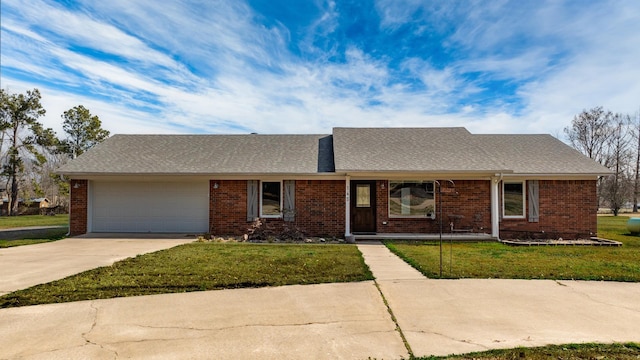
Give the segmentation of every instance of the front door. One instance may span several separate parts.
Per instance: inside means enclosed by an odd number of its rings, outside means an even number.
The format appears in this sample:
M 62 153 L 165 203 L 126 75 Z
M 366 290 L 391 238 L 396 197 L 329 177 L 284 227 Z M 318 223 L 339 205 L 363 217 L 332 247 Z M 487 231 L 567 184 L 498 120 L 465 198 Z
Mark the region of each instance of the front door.
M 353 233 L 376 233 L 376 185 L 375 181 L 351 181 L 351 228 Z

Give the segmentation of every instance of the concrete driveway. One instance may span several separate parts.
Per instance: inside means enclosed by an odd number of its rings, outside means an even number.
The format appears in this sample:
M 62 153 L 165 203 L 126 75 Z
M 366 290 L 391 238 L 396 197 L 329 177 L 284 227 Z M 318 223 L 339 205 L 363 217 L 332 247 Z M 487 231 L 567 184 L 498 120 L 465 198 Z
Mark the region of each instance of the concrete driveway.
M 89 235 L 46 243 L 0 249 L 0 295 L 39 284 L 56 280 L 97 267 L 110 265 L 117 261 L 140 254 L 152 252 L 194 241 L 194 237 L 187 237 L 183 235 L 164 236 L 152 238 L 146 236 L 120 235 L 122 238 L 115 238 L 111 235 Z
M 472 279 L 458 280 L 439 280 L 427 279 L 379 243 L 358 245 L 402 331 L 414 355 L 419 356 L 457 354 L 503 348 L 532 347 L 553 344 L 596 342 L 640 342 L 640 283 L 534 280 Z
M 378 243 L 357 244 L 377 280 L 356 283 L 309 285 L 172 294 L 0 309 L 0 358 L 19 359 L 80 358 L 228 359 L 245 358 L 268 359 L 359 359 L 376 358 L 393 359 L 408 358 L 410 350 L 415 356 L 442 355 L 500 348 L 586 342 L 640 342 L 640 284 L 634 283 L 533 280 L 433 280 L 424 277 Z M 408 342 L 403 343 L 400 331 Z M 398 322 L 392 321 L 391 311 Z
M 407 351 L 374 283 L 368 282 L 275 287 L 269 288 L 226 290 L 147 296 L 4 309 L 0 309 L 0 358 L 17 359 L 115 359 L 119 358 L 152 359 L 366 359 L 370 356 L 380 359 L 397 359 L 409 357 Z

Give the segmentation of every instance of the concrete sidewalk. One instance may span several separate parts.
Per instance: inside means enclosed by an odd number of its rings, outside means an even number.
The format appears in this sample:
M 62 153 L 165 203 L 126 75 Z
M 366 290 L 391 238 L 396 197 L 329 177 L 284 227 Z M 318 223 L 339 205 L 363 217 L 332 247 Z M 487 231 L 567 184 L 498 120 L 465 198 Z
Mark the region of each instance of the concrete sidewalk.
M 0 249 L 0 295 L 44 283 L 56 280 L 97 267 L 110 265 L 117 261 L 140 254 L 157 251 L 194 241 L 194 238 L 183 237 L 176 239 L 151 239 L 129 238 L 116 239 L 78 238 L 71 238 L 45 243 Z
M 394 255 L 381 243 L 357 244 L 397 320 L 398 324 L 415 356 L 458 354 L 500 348 L 529 347 L 553 344 L 591 342 L 640 342 L 640 284 L 632 283 L 534 280 L 438 280 L 428 279 Z

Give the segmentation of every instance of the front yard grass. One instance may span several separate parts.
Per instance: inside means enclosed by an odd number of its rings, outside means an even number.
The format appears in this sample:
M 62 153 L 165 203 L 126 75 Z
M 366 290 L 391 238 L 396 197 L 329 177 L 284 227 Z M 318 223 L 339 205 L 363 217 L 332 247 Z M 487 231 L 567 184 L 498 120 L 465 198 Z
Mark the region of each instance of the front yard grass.
M 517 359 L 540 360 L 553 359 L 590 360 L 594 359 L 613 360 L 627 360 L 640 358 L 640 344 L 632 343 L 598 344 L 588 343 L 586 344 L 576 344 L 558 345 L 530 348 L 521 348 L 497 350 L 459 355 L 453 355 L 441 357 L 425 357 L 415 358 L 415 360 L 437 360 L 441 359 L 454 360 L 470 359 L 479 360 L 506 360 Z
M 107 298 L 220 289 L 341 282 L 372 280 L 373 277 L 356 247 L 352 245 L 338 245 L 250 244 L 190 243 L 173 248 L 124 260 L 107 267 L 102 267 L 49 283 L 14 292 L 0 297 L 0 308 Z
M 443 278 L 492 278 L 515 279 L 555 279 L 596 280 L 640 282 L 640 237 L 627 234 L 626 225 L 627 217 L 598 217 L 598 236 L 623 242 L 623 247 L 571 246 L 510 246 L 499 243 L 454 243 L 451 248 L 448 243 L 443 244 Z M 434 243 L 428 244 L 411 242 L 385 241 L 388 248 L 428 277 L 439 278 L 439 245 Z M 451 270 L 449 263 L 452 255 Z
M 64 226 L 68 225 L 69 221 L 68 215 L 61 214 L 53 216 L 43 215 L 32 215 L 10 216 L 0 216 L 0 229 L 4 229 L 21 227 L 40 226 Z

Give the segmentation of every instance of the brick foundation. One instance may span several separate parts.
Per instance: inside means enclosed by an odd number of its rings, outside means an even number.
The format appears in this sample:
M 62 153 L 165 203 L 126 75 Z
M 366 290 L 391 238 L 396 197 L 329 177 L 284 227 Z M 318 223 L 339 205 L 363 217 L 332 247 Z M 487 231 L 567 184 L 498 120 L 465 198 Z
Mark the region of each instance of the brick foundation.
M 71 180 L 70 185 L 70 235 L 73 236 L 81 235 L 87 233 L 87 222 L 88 200 L 88 180 Z

